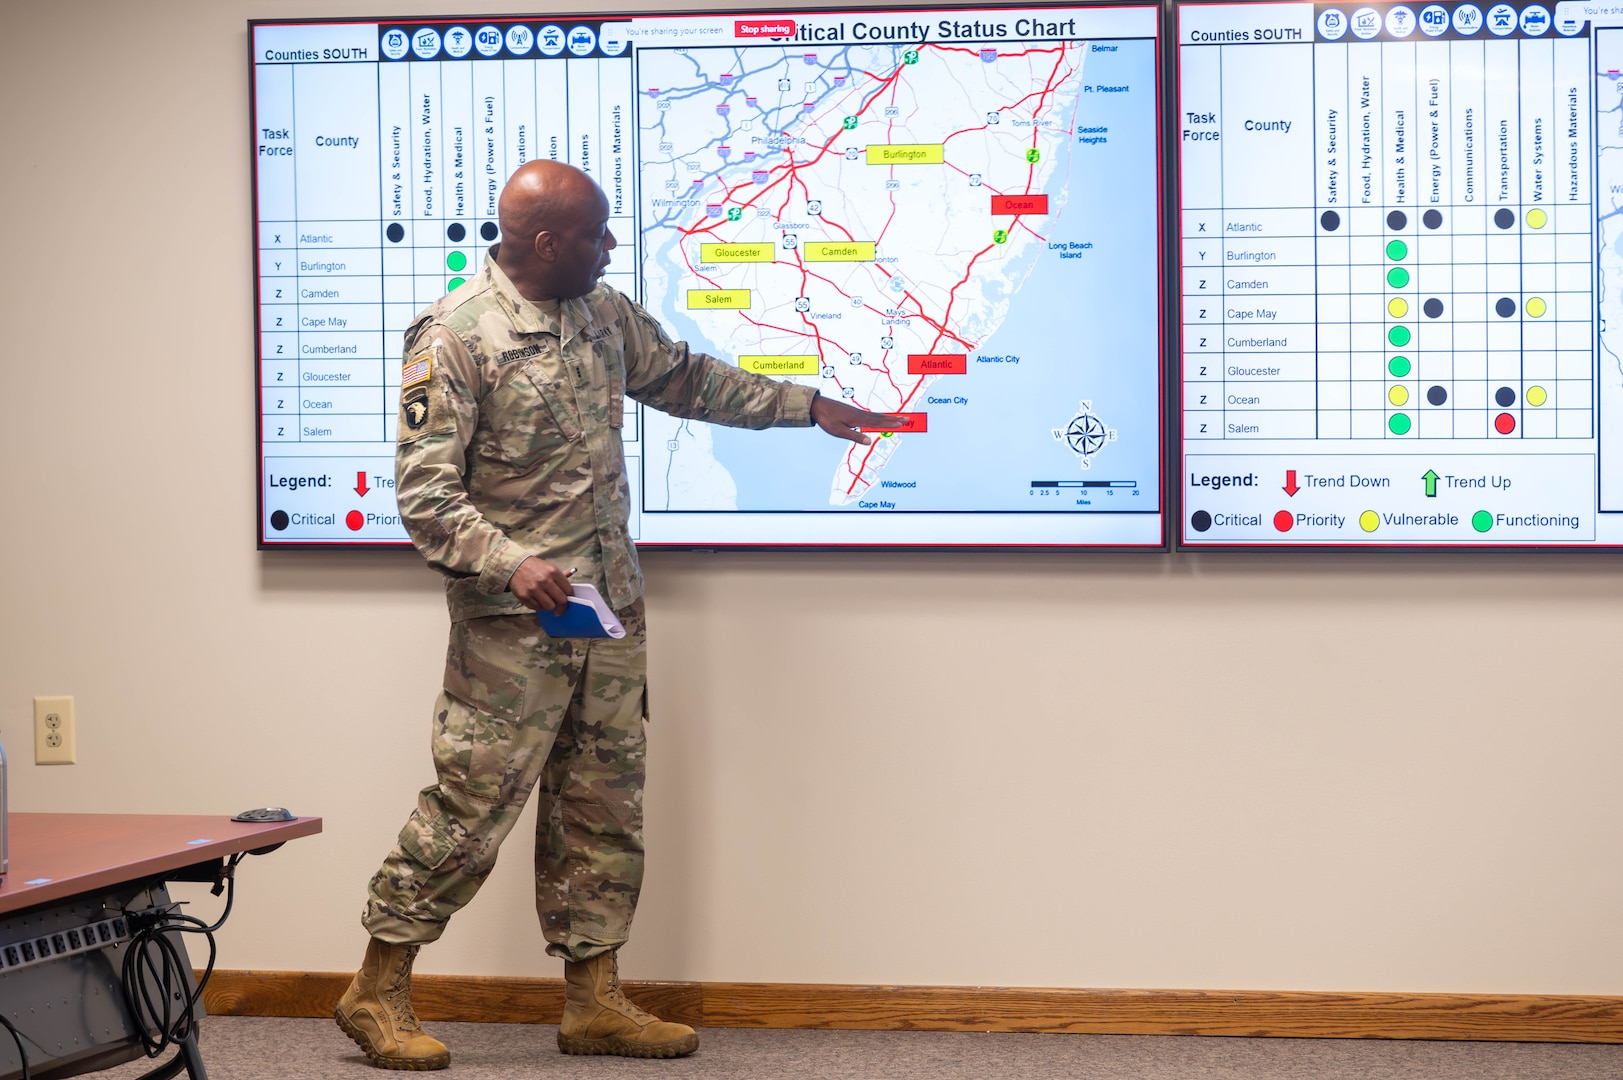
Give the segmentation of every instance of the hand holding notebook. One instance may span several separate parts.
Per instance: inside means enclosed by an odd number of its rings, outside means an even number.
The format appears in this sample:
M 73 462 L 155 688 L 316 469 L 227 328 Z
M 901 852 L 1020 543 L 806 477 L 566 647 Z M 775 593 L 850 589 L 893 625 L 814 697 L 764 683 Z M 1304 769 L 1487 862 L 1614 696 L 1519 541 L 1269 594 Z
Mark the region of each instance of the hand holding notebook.
M 597 589 L 589 584 L 575 584 L 565 614 L 559 615 L 545 609 L 537 611 L 536 618 L 544 633 L 551 637 L 562 638 L 625 638 L 626 630 Z

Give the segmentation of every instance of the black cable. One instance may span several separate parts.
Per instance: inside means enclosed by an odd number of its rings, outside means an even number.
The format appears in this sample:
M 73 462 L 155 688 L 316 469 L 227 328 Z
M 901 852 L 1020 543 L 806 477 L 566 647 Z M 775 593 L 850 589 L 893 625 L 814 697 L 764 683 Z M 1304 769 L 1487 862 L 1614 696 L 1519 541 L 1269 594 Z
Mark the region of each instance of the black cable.
M 21 1080 L 31 1080 L 31 1071 L 27 1055 L 22 1043 L 22 1035 L 14 1025 L 2 1015 L 0 1015 L 0 1022 L 11 1034 L 16 1044 L 21 1064 Z
M 220 918 L 211 925 L 198 918 L 178 912 L 178 904 L 156 912 L 125 913 L 133 934 L 122 967 L 123 992 L 147 1057 L 156 1057 L 171 1044 L 182 1042 L 196 1033 L 197 1019 L 195 1009 L 212 974 L 218 950 L 213 935 L 228 919 L 234 900 L 234 871 L 243 854 L 238 853 L 221 869 L 226 889 L 226 902 Z M 193 992 L 184 989 L 189 972 L 181 951 L 168 935 L 175 932 L 204 934 L 208 942 L 209 961 Z

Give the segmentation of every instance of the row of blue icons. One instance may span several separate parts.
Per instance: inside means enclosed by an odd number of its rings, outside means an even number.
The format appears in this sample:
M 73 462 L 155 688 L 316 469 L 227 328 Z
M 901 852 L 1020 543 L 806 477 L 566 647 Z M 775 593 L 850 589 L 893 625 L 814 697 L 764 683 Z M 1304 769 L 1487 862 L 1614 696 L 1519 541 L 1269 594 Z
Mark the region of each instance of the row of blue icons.
M 505 33 L 497 26 L 486 25 L 474 30 L 457 25 L 441 33 L 427 26 L 410 33 L 396 28 L 386 29 L 381 38 L 381 51 L 388 60 L 401 60 L 412 54 L 423 61 L 433 59 L 443 53 L 454 59 L 461 59 L 476 51 L 481 57 L 494 57 L 505 48 L 510 55 L 517 57 L 528 55 L 532 49 L 546 57 L 555 57 L 566 51 L 577 57 L 590 56 L 596 48 L 606 56 L 617 57 L 627 49 L 629 40 L 622 26 L 612 24 L 603 26 L 600 34 L 589 26 L 577 25 L 567 30 L 551 23 L 534 30 L 522 25 L 510 26 Z
M 1336 8 L 1325 9 L 1318 15 L 1318 33 L 1326 40 L 1337 41 L 1350 30 L 1355 37 L 1368 40 L 1385 31 L 1391 38 L 1407 39 L 1418 29 L 1427 36 L 1438 37 L 1452 29 L 1461 36 L 1472 36 L 1485 27 L 1492 35 L 1504 37 L 1519 30 L 1526 36 L 1540 37 L 1552 27 L 1549 9 L 1537 4 L 1528 5 L 1520 10 L 1507 3 L 1495 4 L 1485 12 L 1475 4 L 1465 3 L 1450 10 L 1439 4 L 1426 5 L 1418 14 L 1406 5 L 1395 5 L 1382 12 L 1372 7 L 1360 7 L 1349 17 Z M 1568 18 L 1556 25 L 1557 32 L 1567 36 L 1578 34 L 1584 28 L 1582 19 Z

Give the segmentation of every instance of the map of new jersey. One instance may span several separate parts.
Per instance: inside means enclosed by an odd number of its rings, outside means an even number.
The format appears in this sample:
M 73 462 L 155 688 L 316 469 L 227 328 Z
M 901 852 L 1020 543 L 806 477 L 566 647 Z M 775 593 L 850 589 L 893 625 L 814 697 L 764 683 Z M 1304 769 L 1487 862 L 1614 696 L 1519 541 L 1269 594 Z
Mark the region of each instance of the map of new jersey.
M 793 510 L 1057 511 L 1150 509 L 1158 505 L 1156 357 L 1157 272 L 1154 42 L 1146 40 L 1091 41 L 1074 38 L 1074 20 L 1054 22 L 1049 40 L 936 40 L 929 22 L 899 41 L 831 45 L 793 43 L 639 50 L 642 272 L 645 306 L 695 347 L 761 373 L 795 380 L 863 408 L 905 416 L 907 426 L 866 446 L 830 442 L 821 432 L 742 433 L 647 412 L 644 511 Z M 1064 437 L 1085 414 L 1100 434 L 1089 441 Z M 1051 485 L 1107 477 L 1099 487 Z

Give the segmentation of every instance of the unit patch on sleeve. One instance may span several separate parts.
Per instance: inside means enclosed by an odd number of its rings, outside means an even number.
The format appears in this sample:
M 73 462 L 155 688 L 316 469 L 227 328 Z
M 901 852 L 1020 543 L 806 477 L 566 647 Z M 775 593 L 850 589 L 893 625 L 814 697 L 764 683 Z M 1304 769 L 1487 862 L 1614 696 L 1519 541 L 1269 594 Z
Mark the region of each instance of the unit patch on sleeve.
M 402 400 L 402 409 L 405 422 L 410 430 L 417 430 L 423 427 L 429 417 L 429 392 L 427 386 L 405 393 Z

